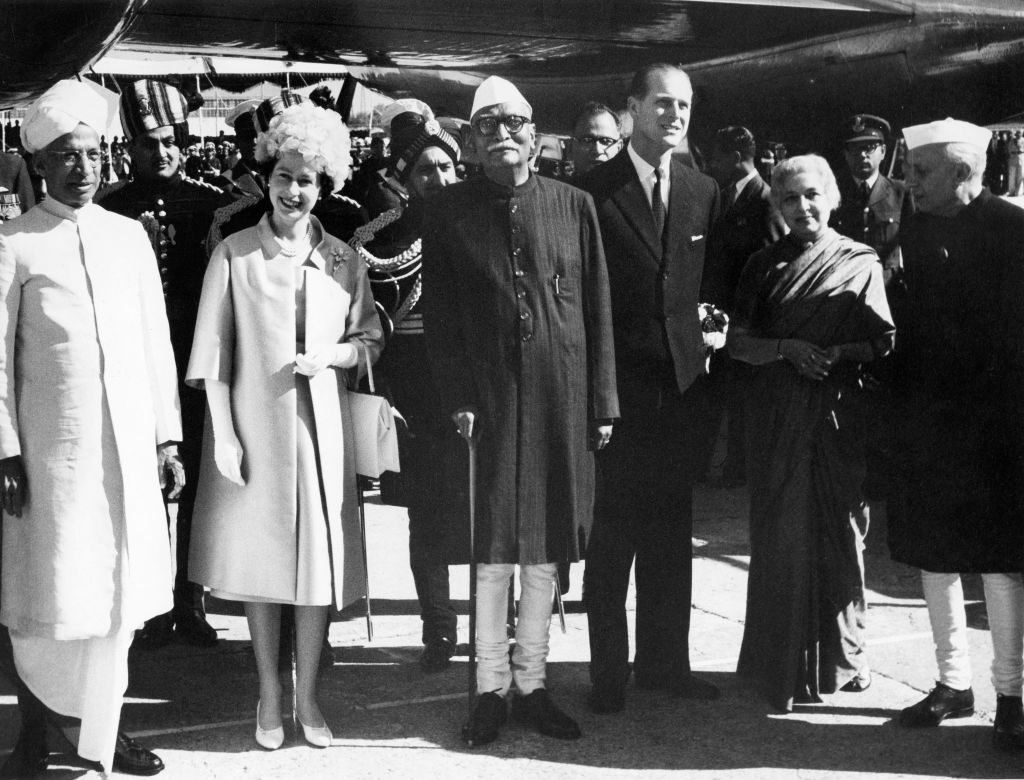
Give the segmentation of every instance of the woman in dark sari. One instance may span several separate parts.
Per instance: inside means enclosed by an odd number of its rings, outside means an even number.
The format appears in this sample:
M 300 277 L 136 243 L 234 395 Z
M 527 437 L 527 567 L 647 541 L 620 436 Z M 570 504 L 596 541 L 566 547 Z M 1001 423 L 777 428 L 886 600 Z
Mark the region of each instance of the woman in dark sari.
M 737 672 L 757 683 L 773 706 L 790 712 L 794 702 L 817 702 L 823 693 L 864 690 L 871 682 L 862 638 L 864 597 L 862 548 L 868 518 L 862 491 L 865 469 L 862 416 L 858 402 L 860 365 L 890 352 L 894 334 L 877 255 L 868 247 L 849 240 L 828 227 L 829 214 L 840 202 L 835 178 L 824 159 L 811 154 L 786 160 L 773 170 L 771 198 L 792 232 L 750 258 L 741 277 L 728 343 L 732 356 L 756 367 L 747 395 L 751 554 L 745 629 Z

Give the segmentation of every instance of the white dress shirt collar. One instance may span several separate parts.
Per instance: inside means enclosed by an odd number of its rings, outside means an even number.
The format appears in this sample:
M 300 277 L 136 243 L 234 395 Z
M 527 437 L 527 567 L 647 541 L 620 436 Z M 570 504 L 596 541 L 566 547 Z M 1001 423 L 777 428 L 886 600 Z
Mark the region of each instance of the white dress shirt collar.
M 633 164 L 644 190 L 649 205 L 652 203 L 652 195 L 655 179 L 654 175 L 655 168 L 637 154 L 630 143 L 627 147 L 627 152 Z M 670 158 L 662 163 L 661 189 L 662 199 L 667 211 L 669 201 L 670 183 Z

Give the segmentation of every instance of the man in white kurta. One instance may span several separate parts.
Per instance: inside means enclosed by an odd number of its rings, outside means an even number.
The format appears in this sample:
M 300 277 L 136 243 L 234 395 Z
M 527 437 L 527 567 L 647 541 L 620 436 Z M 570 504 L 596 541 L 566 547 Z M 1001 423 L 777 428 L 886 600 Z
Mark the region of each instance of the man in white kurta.
M 3 482 L 3 548 L 0 620 L 10 631 L 24 722 L 17 754 L 31 766 L 45 765 L 45 725 L 27 715 L 40 702 L 54 712 L 82 720 L 77 749 L 83 759 L 135 774 L 153 774 L 163 768 L 158 758 L 136 746 L 114 752 L 122 699 L 127 683 L 127 654 L 133 632 L 147 618 L 171 609 L 171 560 L 160 489 L 164 469 L 172 471 L 177 490 L 184 479 L 172 443 L 181 437 L 175 371 L 157 266 L 148 239 L 139 223 L 110 213 L 90 202 L 99 182 L 99 133 L 106 129 L 106 103 L 82 83 L 68 81 L 54 86 L 30 109 L 23 124 L 23 138 L 47 184 L 48 198 L 24 215 L 0 227 L 0 472 Z

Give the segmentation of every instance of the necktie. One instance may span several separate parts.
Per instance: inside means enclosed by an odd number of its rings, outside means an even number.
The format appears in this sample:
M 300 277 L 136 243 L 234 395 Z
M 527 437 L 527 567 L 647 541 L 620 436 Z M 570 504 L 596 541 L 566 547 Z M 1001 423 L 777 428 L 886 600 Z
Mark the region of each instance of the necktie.
M 868 205 L 870 194 L 870 188 L 866 180 L 860 183 L 860 199 L 862 208 L 866 208 Z
M 665 205 L 662 198 L 661 185 L 661 179 L 662 173 L 660 168 L 656 168 L 654 172 L 655 176 L 655 180 L 652 192 L 651 204 L 652 212 L 656 233 L 659 237 L 663 234 L 666 215 Z

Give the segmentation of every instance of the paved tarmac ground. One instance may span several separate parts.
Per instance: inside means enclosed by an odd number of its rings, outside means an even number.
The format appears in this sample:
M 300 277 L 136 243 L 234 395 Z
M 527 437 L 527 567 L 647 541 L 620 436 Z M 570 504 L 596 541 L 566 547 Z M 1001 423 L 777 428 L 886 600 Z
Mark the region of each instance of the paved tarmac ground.
M 918 700 L 932 687 L 935 674 L 928 620 L 915 570 L 888 561 L 883 510 L 875 506 L 866 559 L 869 591 L 868 632 L 874 683 L 865 693 L 839 693 L 824 704 L 800 706 L 790 715 L 779 715 L 733 674 L 743 627 L 748 560 L 745 489 L 719 490 L 699 488 L 696 497 L 694 593 L 691 645 L 694 670 L 722 687 L 721 701 L 702 703 L 628 689 L 626 711 L 600 717 L 586 710 L 588 645 L 586 619 L 579 602 L 582 567 L 573 565 L 564 636 L 553 621 L 548 683 L 557 700 L 580 719 L 584 738 L 567 744 L 538 735 L 512 722 L 493 745 L 469 749 L 458 739 L 466 716 L 466 658 L 458 659 L 447 672 L 427 677 L 419 670 L 420 624 L 408 559 L 405 510 L 370 503 L 367 514 L 375 638 L 369 643 L 361 611 L 332 624 L 330 632 L 336 663 L 321 673 L 320 702 L 335 736 L 334 746 L 318 751 L 290 735 L 284 748 L 272 753 L 262 751 L 253 740 L 257 688 L 254 662 L 244 620 L 236 604 L 212 601 L 209 621 L 220 631 L 220 646 L 206 651 L 177 643 L 156 651 L 132 653 L 131 683 L 123 714 L 124 728 L 160 754 L 168 767 L 160 778 L 576 778 L 660 777 L 711 778 L 1024 778 L 1024 753 L 997 753 L 989 743 L 995 698 L 989 680 L 991 649 L 979 580 L 967 579 L 970 635 L 978 709 L 976 716 L 918 732 L 901 729 L 892 722 L 899 709 Z M 5 682 L 0 689 L 0 760 L 13 748 L 19 723 L 13 687 Z M 83 777 L 67 747 L 52 740 L 52 778 Z M 469 567 L 453 567 L 450 580 L 461 611 L 460 636 L 465 639 Z

